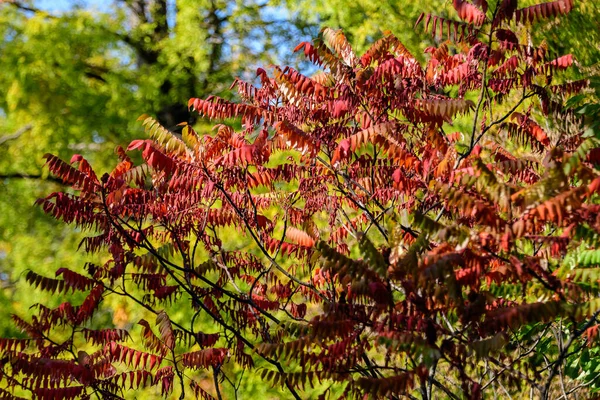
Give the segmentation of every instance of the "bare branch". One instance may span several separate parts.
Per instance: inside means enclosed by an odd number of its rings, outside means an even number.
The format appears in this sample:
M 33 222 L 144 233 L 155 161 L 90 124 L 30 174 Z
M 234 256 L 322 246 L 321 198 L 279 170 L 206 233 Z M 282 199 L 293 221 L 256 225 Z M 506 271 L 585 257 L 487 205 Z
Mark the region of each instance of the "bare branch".
M 1 145 L 11 140 L 15 140 L 21 136 L 25 133 L 29 131 L 33 128 L 33 124 L 27 124 L 11 134 L 0 136 L 0 145 Z
M 47 182 L 56 184 L 65 185 L 63 181 L 56 177 L 50 175 L 50 176 L 45 177 L 40 174 L 31 174 L 14 172 L 12 173 L 0 173 L 0 180 L 9 179 L 7 180 L 13 179 L 36 180 L 43 182 Z

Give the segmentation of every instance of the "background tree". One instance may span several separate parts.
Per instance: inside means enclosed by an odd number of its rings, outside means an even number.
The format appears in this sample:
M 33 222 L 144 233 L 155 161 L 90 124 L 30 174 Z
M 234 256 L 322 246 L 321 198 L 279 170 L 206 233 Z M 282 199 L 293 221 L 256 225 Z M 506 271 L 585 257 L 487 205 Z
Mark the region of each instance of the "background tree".
M 279 42 L 303 36 L 304 25 L 293 23 L 285 8 L 276 8 L 264 1 L 156 1 L 130 0 L 110 3 L 94 2 L 83 7 L 81 3 L 55 2 L 1 1 L 0 7 L 0 125 L 0 274 L 6 304 L 3 310 L 6 322 L 13 306 L 23 313 L 28 306 L 22 302 L 25 291 L 12 291 L 25 270 L 34 266 L 41 269 L 54 270 L 62 265 L 81 265 L 86 259 L 75 252 L 81 234 L 57 223 L 31 207 L 35 200 L 51 190 L 58 190 L 56 180 L 42 172 L 43 154 L 49 152 L 68 158 L 72 152 L 81 152 L 100 170 L 108 168 L 115 146 L 127 142 L 142 132 L 132 116 L 150 113 L 172 130 L 178 122 L 194 120 L 185 104 L 191 96 L 229 93 L 226 89 L 235 76 L 247 74 L 258 63 L 270 63 L 278 58 Z M 4 329 L 12 329 L 3 322 Z
M 44 212 L 91 232 L 81 245 L 87 253 L 108 250 L 109 260 L 87 264 L 83 275 L 63 267 L 51 278 L 30 270 L 25 278 L 36 287 L 54 293 L 76 291 L 80 297 L 53 307 L 38 304 L 35 319 L 13 318 L 29 338 L 0 340 L 5 388 L 12 393 L 32 392 L 41 397 L 68 398 L 85 395 L 124 396 L 126 388 L 155 387 L 163 394 L 192 392 L 201 398 L 242 391 L 241 370 L 255 373 L 297 399 L 322 395 L 355 397 L 480 398 L 533 391 L 545 399 L 594 391 L 597 377 L 586 364 L 597 353 L 598 303 L 598 149 L 597 128 L 563 102 L 588 87 L 589 81 L 564 81 L 560 74 L 574 63 L 571 55 L 556 57 L 545 46 L 519 40 L 512 27 L 525 21 L 533 23 L 568 14 L 574 5 L 568 0 L 520 8 L 512 0 L 494 4 L 455 1 L 456 21 L 424 13 L 418 21 L 426 33 L 449 40 L 427 50 L 428 61 L 422 66 L 397 38 L 388 34 L 358 58 L 341 31 L 325 29 L 316 41 L 295 48 L 324 70 L 310 78 L 289 67 L 257 71 L 256 85 L 238 79 L 234 84 L 242 101 L 192 98 L 188 105 L 202 116 L 221 121 L 240 117 L 241 129 L 219 124 L 212 134 L 199 134 L 187 124 L 179 138 L 150 116 L 140 119 L 150 139 L 132 141 L 127 150 L 117 149 L 119 162 L 111 172 L 98 177 L 84 158 L 76 154 L 68 164 L 52 154 L 46 157 L 49 170 L 76 192 L 56 192 L 38 201 Z M 144 348 L 128 341 L 131 334 L 122 329 L 90 329 L 101 300 L 117 296 L 137 305 L 156 320 L 141 319 L 136 330 Z M 186 306 L 195 312 L 190 320 L 179 311 Z M 140 153 L 142 161 L 135 165 L 129 155 Z M 597 116 L 597 106 L 579 110 Z M 228 227 L 235 227 L 240 237 L 233 238 Z

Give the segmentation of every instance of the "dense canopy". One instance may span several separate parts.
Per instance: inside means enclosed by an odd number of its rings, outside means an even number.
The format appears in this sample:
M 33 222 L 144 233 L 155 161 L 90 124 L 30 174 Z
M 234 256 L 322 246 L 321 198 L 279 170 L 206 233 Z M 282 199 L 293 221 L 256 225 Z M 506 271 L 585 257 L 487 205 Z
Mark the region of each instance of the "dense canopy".
M 124 1 L 122 10 L 92 14 L 80 9 L 54 16 L 13 1 L 1 11 L 12 23 L 3 33 L 3 45 L 15 64 L 25 66 L 0 76 L 8 86 L 3 123 L 14 131 L 0 142 L 9 149 L 3 191 L 16 197 L 2 204 L 8 229 L 2 238 L 4 281 L 21 278 L 14 290 L 16 313 L 0 344 L 2 376 L 1 397 L 73 398 L 78 397 L 128 398 L 140 395 L 217 398 L 254 395 L 302 398 L 486 398 L 535 394 L 542 399 L 589 397 L 598 389 L 598 270 L 599 112 L 594 48 L 582 50 L 582 58 L 559 51 L 584 45 L 595 35 L 564 38 L 571 22 L 595 7 L 567 0 L 530 5 L 514 1 L 455 0 L 439 14 L 358 3 L 348 8 L 314 9 L 322 20 L 346 22 L 353 45 L 342 30 L 323 28 L 315 40 L 302 42 L 296 30 L 288 44 L 305 61 L 290 66 L 256 66 L 272 47 L 284 6 L 208 2 L 200 8 L 186 3 Z M 371 32 L 370 23 L 395 10 L 415 17 L 400 34 Z M 36 288 L 37 303 L 28 313 L 23 308 L 22 280 Z M 61 222 L 59 230 L 37 241 L 29 232 L 52 227 L 42 213 Z M 34 155 L 43 148 L 49 177 L 38 172 Z M 30 209 L 26 199 L 40 195 L 32 219 L 13 214 Z M 48 39 L 58 43 L 36 59 L 36 49 Z M 144 108 L 155 115 L 139 117 L 136 129 L 126 128 Z M 25 138 L 40 137 L 46 128 L 51 136 L 16 147 Z M 357 20 L 350 16 L 357 6 L 369 17 Z M 199 25 L 205 30 L 199 41 L 192 38 Z M 229 93 L 225 81 L 237 73 Z M 38 188 L 27 176 L 48 184 Z M 113 157 L 105 151 L 119 143 Z M 296 29 L 310 26 L 296 20 Z

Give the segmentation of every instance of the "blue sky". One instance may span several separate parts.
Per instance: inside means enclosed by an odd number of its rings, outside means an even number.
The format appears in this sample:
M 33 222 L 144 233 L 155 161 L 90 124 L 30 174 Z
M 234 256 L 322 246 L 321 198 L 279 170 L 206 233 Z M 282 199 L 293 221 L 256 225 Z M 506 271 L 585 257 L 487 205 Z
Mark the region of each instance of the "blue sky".
M 105 11 L 109 10 L 112 4 L 112 1 L 92 0 L 37 0 L 33 2 L 37 8 L 45 10 L 49 12 L 60 12 L 68 10 L 76 6 L 87 8 L 96 8 L 100 10 Z

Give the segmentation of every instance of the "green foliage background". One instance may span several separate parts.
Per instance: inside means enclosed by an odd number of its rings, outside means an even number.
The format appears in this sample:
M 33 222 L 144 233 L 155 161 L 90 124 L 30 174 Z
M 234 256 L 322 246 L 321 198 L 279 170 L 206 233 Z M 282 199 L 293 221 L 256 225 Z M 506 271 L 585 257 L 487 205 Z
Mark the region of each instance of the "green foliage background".
M 12 313 L 26 315 L 30 305 L 36 302 L 60 303 L 62 299 L 44 297 L 41 292 L 30 289 L 22 277 L 28 268 L 49 276 L 59 267 L 80 268 L 91 258 L 76 250 L 83 234 L 49 217 L 33 204 L 36 199 L 60 188 L 42 167 L 44 153 L 53 153 L 67 160 L 75 153 L 81 153 L 99 170 L 108 169 L 115 145 L 126 146 L 131 139 L 144 136 L 136 117 L 143 113 L 155 114 L 168 128 L 191 117 L 184 108 L 189 97 L 205 97 L 211 94 L 229 96 L 227 89 L 235 75 L 251 79 L 257 66 L 283 62 L 299 63 L 290 51 L 295 45 L 316 35 L 320 26 L 342 28 L 359 53 L 389 29 L 418 57 L 424 59 L 423 50 L 435 40 L 412 27 L 421 11 L 443 16 L 453 15 L 449 0 L 433 0 L 429 2 L 400 1 L 284 0 L 264 2 L 213 0 L 178 0 L 176 8 L 156 9 L 163 2 L 117 1 L 105 10 L 94 6 L 68 5 L 65 11 L 38 10 L 36 2 L 0 2 L 0 272 L 0 336 L 19 336 L 8 317 Z M 573 53 L 578 61 L 580 77 L 597 73 L 600 60 L 600 4 L 594 0 L 577 1 L 575 9 L 560 25 L 554 22 L 536 28 L 524 27 L 522 33 L 538 44 L 544 39 L 555 53 Z M 144 314 L 122 303 L 108 304 L 104 323 L 133 327 Z M 244 387 L 253 395 L 279 397 L 276 389 L 272 390 L 247 376 Z M 581 362 L 596 370 L 593 354 L 585 354 Z M 589 112 L 597 112 L 597 105 L 588 105 Z M 172 319 L 186 318 L 184 310 Z M 197 130 L 209 129 L 198 121 Z M 144 13 L 135 13 L 143 4 L 146 8 Z M 520 6 L 535 3 L 521 0 Z M 185 304 L 176 304 L 181 311 Z

